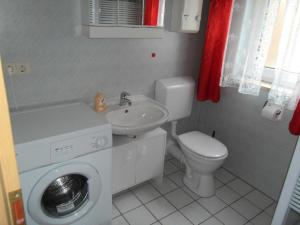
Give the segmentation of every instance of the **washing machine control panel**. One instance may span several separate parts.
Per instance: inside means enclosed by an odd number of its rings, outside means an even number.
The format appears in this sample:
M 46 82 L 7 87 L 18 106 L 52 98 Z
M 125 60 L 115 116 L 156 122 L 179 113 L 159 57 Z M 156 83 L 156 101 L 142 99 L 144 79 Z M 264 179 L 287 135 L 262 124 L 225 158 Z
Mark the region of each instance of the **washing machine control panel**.
M 68 139 L 53 143 L 51 146 L 51 160 L 54 164 L 54 162 L 59 162 L 67 160 L 73 158 L 77 156 L 82 155 L 96 151 L 99 151 L 106 148 L 111 147 L 111 135 L 107 135 L 107 134 L 102 132 L 99 132 L 95 133 L 81 136 L 74 138 Z
M 112 146 L 112 136 L 110 125 L 105 126 L 101 126 L 99 130 L 97 127 L 72 133 L 65 134 L 41 140 L 15 145 L 16 155 L 20 172 L 25 171 L 36 168 L 65 161 L 88 154 L 93 152 L 100 151 L 106 149 L 110 149 Z
M 95 138 L 94 136 L 92 143 L 92 147 L 95 149 L 100 149 L 106 146 L 107 145 L 109 140 L 108 139 L 106 136 L 96 136 Z

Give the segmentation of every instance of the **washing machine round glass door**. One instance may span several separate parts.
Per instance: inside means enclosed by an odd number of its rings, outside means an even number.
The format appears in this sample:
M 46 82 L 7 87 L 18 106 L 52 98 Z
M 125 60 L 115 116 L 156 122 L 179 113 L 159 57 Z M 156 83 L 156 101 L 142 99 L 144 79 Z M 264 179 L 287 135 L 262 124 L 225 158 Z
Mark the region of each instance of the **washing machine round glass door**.
M 46 214 L 55 217 L 62 217 L 67 215 L 77 210 L 88 201 L 88 178 L 82 175 L 78 174 L 68 174 L 63 176 L 56 178 L 53 182 L 49 184 L 42 197 L 41 204 Z
M 90 165 L 86 164 L 69 164 L 56 168 L 43 176 L 33 188 L 29 197 L 28 207 L 31 217 L 39 224 L 53 224 L 60 225 L 73 223 L 89 212 L 94 205 L 98 200 L 101 193 L 101 179 L 100 175 L 96 169 Z

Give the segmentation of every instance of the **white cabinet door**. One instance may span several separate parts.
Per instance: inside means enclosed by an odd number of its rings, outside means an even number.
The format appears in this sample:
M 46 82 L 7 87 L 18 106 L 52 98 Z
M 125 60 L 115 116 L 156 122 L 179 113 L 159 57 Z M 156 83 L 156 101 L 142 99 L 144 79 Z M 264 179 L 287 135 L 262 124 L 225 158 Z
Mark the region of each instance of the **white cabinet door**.
M 114 147 L 113 146 L 112 153 L 112 190 L 113 194 L 123 190 L 128 189 L 127 188 L 135 185 L 135 173 L 136 151 L 136 144 L 125 144 L 127 145 L 122 145 Z
M 137 143 L 136 176 L 136 183 L 140 183 L 147 180 L 155 177 L 160 175 L 163 171 L 163 166 L 165 150 L 165 135 L 161 135 L 159 136 L 153 137 L 142 140 L 141 141 Z

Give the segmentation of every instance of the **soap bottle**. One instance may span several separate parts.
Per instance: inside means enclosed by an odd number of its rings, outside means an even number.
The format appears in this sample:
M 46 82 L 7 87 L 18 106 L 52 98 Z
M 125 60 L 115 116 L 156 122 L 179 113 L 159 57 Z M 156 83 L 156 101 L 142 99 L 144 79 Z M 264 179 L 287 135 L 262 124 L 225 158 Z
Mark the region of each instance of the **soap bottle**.
M 102 93 L 98 92 L 97 93 L 94 98 L 94 110 L 97 112 L 101 112 L 105 110 L 106 109 L 106 105 L 104 101 L 104 95 Z

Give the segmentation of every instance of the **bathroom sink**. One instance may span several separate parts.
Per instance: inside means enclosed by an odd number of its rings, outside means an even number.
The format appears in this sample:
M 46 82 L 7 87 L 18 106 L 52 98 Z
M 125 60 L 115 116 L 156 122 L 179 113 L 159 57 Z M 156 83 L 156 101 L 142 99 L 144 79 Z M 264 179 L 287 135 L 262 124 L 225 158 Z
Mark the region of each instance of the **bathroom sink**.
M 106 118 L 110 123 L 112 127 L 113 134 L 120 135 L 125 135 L 130 136 L 139 135 L 154 129 L 158 127 L 167 121 L 168 117 L 168 112 L 166 108 L 158 102 L 144 96 L 140 95 L 136 95 L 128 97 L 132 104 L 124 106 L 119 106 L 119 99 L 113 99 L 107 102 Z

